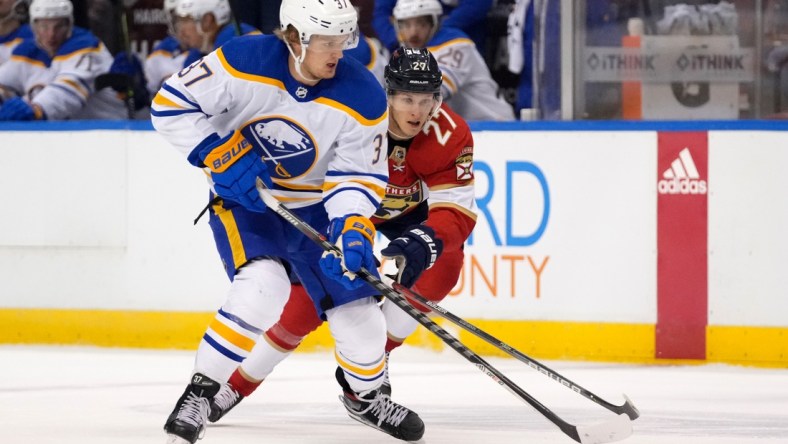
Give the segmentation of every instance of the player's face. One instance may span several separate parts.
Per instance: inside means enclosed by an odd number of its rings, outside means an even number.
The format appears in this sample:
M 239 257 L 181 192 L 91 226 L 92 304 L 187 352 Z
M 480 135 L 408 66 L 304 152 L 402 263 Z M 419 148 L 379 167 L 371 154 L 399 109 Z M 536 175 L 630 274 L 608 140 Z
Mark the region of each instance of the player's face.
M 388 98 L 390 110 L 389 126 L 393 133 L 410 138 L 416 136 L 430 117 L 435 107 L 439 104 L 434 95 L 430 93 L 420 93 L 400 91 L 396 91 Z
M 34 21 L 33 28 L 36 40 L 41 47 L 50 54 L 54 54 L 57 50 L 67 39 L 70 31 L 70 21 L 66 18 L 51 18 L 49 19 L 38 19 Z
M 423 48 L 427 44 L 432 31 L 432 19 L 428 16 L 421 16 L 397 21 L 397 28 L 400 41 L 406 46 L 417 48 Z
M 308 44 L 305 57 L 302 65 L 302 69 L 307 76 L 317 79 L 329 79 L 335 76 L 338 62 L 343 56 L 343 51 L 349 36 L 334 36 L 312 35 Z
M 176 38 L 185 47 L 198 50 L 202 49 L 204 36 L 199 31 L 196 21 L 190 17 L 175 16 L 173 21 Z

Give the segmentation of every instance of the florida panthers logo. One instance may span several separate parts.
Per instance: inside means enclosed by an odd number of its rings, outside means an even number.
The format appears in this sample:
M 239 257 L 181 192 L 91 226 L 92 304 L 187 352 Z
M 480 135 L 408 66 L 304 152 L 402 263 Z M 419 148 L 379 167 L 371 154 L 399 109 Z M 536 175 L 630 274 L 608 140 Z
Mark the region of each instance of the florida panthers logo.
M 283 179 L 289 179 L 300 176 L 310 169 L 315 162 L 317 153 L 314 140 L 310 133 L 301 127 L 298 123 L 279 116 L 261 119 L 251 122 L 241 130 L 244 137 L 262 152 L 263 160 L 268 164 L 272 178 Z

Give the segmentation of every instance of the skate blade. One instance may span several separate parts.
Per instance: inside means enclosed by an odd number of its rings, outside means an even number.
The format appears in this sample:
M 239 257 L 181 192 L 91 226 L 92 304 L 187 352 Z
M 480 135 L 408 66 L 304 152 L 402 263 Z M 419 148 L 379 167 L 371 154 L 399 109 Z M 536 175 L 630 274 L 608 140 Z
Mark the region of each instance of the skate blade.
M 176 435 L 168 434 L 166 444 L 192 444 L 191 442 L 181 437 Z

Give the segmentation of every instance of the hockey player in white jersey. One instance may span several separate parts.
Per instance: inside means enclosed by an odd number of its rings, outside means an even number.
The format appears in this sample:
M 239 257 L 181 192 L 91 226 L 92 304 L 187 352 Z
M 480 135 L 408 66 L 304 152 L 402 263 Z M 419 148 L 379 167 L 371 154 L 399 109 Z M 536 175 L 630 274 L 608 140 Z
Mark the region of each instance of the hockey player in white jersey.
M 168 36 L 155 45 L 153 49 L 144 62 L 144 69 L 147 82 L 146 87 L 152 96 L 156 94 L 165 80 L 175 73 L 202 57 L 202 53 L 195 49 L 189 49 L 176 38 L 174 27 L 174 10 L 179 0 L 165 0 L 163 9 L 168 25 Z
M 87 30 L 73 26 L 73 6 L 70 0 L 33 0 L 28 12 L 36 39 L 22 41 L 13 51 L 11 59 L 0 67 L 0 96 L 4 101 L 0 110 L 0 120 L 124 119 L 127 115 L 125 105 L 112 89 L 95 90 L 94 81 L 97 76 L 108 71 L 113 59 L 101 41 Z
M 238 31 L 231 23 L 231 11 L 228 0 L 164 0 L 164 10 L 168 23 L 169 35 L 155 46 L 145 62 L 145 70 L 148 90 L 155 95 L 164 80 L 200 58 L 206 53 L 219 47 L 231 38 L 236 37 Z M 249 25 L 243 23 L 239 25 L 242 35 L 259 34 L 258 30 Z M 178 16 L 182 16 L 177 26 L 175 22 Z M 179 35 L 176 28 L 184 35 Z
M 379 391 L 384 377 L 385 320 L 376 302 L 374 289 L 345 271 L 376 270 L 372 249 L 375 231 L 369 219 L 380 205 L 388 178 L 386 153 L 387 109 L 385 93 L 370 72 L 355 60 L 342 57 L 342 51 L 356 46 L 358 37 L 357 13 L 346 1 L 283 0 L 280 11 L 281 32 L 276 36 L 247 36 L 236 38 L 168 79 L 154 99 L 151 112 L 154 127 L 194 165 L 207 171 L 213 187 L 208 221 L 231 284 L 226 300 L 204 335 L 197 352 L 191 381 L 165 423 L 169 443 L 194 443 L 203 433 L 210 403 L 239 363 L 249 356 L 260 333 L 277 321 L 290 291 L 288 268 L 295 272 L 311 297 L 318 315 L 327 320 L 336 344 L 336 357 L 341 369 L 352 375 L 349 410 L 353 418 L 403 440 L 419 440 L 425 427 L 418 415 Z M 323 250 L 263 205 L 254 185 L 261 178 L 277 197 L 342 249 L 345 263 L 331 255 L 323 256 Z
M 446 103 L 461 116 L 467 120 L 493 120 L 502 121 L 515 119 L 513 107 L 498 95 L 498 86 L 493 79 L 485 62 L 472 40 L 460 30 L 440 26 L 440 18 L 444 10 L 438 0 L 398 0 L 393 11 L 393 19 L 396 24 L 398 38 L 403 45 L 418 48 L 427 47 L 435 56 L 444 75 L 442 91 Z
M 27 12 L 27 3 L 23 0 L 0 0 L 0 66 L 9 59 L 12 51 L 24 39 L 32 38 L 33 34 L 32 30 L 28 24 L 22 22 Z
M 475 226 L 477 209 L 474 197 L 473 150 L 473 136 L 466 122 L 441 101 L 440 94 L 442 75 L 434 57 L 425 49 L 399 47 L 393 54 L 385 70 L 386 89 L 389 105 L 388 149 L 389 177 L 386 196 L 372 220 L 378 231 L 391 241 L 381 252 L 382 256 L 393 259 L 397 265 L 396 281 L 436 303 L 446 297 L 457 282 L 463 266 L 464 256 L 463 245 Z M 263 333 L 265 340 L 258 343 L 253 352 L 235 371 L 211 403 L 209 421 L 216 422 L 257 389 L 282 359 L 295 350 L 303 339 L 322 324 L 308 296 L 297 286 L 293 286 L 290 296 L 278 321 Z M 417 321 L 386 299 L 382 306 L 387 328 L 386 353 L 398 347 L 418 326 Z M 336 378 L 344 388 L 352 376 L 337 367 Z M 386 375 L 381 391 L 390 395 L 392 387 Z M 415 303 L 417 308 L 426 312 L 427 308 Z
M 175 7 L 174 28 L 178 40 L 191 49 L 195 49 L 203 53 L 207 53 L 220 47 L 229 40 L 240 35 L 261 34 L 258 30 L 248 24 L 240 23 L 236 26 L 232 23 L 232 13 L 228 0 L 178 0 Z

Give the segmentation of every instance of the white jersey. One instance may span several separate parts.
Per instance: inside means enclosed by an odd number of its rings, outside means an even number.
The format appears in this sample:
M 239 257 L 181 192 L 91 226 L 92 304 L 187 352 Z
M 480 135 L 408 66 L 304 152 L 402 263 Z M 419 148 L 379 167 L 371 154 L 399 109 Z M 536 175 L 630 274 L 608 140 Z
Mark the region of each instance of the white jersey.
M 284 43 L 275 36 L 254 35 L 236 38 L 168 79 L 153 100 L 151 114 L 154 127 L 194 165 L 202 166 L 196 148 L 208 137 L 215 133 L 222 137 L 238 129 L 265 161 L 275 185 L 272 193 L 280 200 L 295 208 L 323 202 L 330 219 L 353 213 L 369 217 L 374 213 L 383 197 L 388 178 L 387 157 L 387 137 L 388 115 L 385 93 L 368 70 L 350 57 L 340 58 L 335 77 L 311 86 L 301 84 L 293 78 L 288 69 L 289 53 Z
M 157 93 L 163 82 L 173 74 L 181 70 L 196 60 L 202 57 L 202 53 L 196 49 L 184 49 L 174 36 L 168 36 L 156 45 L 150 55 L 146 58 L 144 67 L 147 83 L 147 89 L 153 96 Z M 217 33 L 214 50 L 227 41 L 236 36 L 234 26 L 227 24 Z M 252 34 L 260 34 L 260 32 L 249 25 L 242 23 L 241 28 L 243 35 Z
M 24 39 L 29 39 L 34 38 L 33 32 L 28 24 L 22 24 L 15 30 L 5 35 L 0 35 L 0 65 L 9 60 L 12 52 Z
M 447 27 L 440 29 L 427 45 L 427 49 L 433 53 L 443 74 L 442 94 L 447 104 L 456 112 L 466 120 L 495 120 L 499 121 L 515 119 L 513 107 L 501 97 L 498 96 L 498 86 L 493 79 L 487 66 L 472 40 L 459 30 Z
M 88 31 L 74 26 L 72 36 L 61 45 L 54 57 L 50 57 L 47 53 L 36 45 L 34 40 L 25 40 L 15 48 L 9 61 L 0 66 L 0 87 L 26 99 L 33 104 L 40 106 L 48 120 L 81 119 L 125 119 L 127 115 L 126 107 L 116 92 L 109 88 L 96 92 L 94 86 L 95 77 L 107 72 L 114 59 L 98 38 Z
M 184 50 L 176 38 L 170 35 L 156 45 L 153 50 L 146 59 L 144 65 L 144 69 L 147 82 L 147 88 L 152 95 L 156 94 L 163 82 L 173 74 L 179 71 L 192 62 L 200 58 L 202 54 L 196 50 Z

